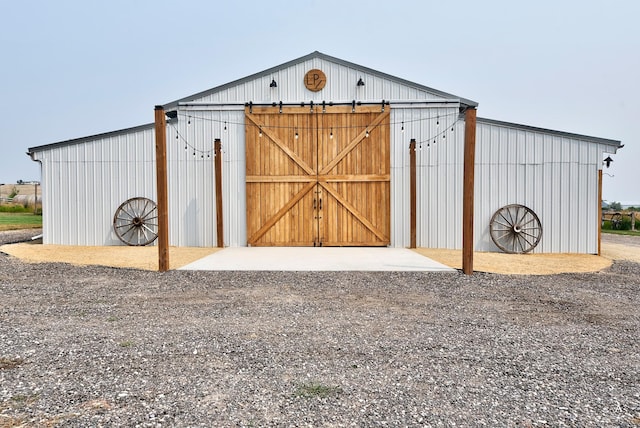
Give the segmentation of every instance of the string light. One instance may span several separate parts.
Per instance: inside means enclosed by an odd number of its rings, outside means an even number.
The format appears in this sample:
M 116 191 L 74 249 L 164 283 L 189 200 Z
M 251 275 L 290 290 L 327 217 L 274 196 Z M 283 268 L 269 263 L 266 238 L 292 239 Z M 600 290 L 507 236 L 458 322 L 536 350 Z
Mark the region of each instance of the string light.
M 207 158 L 210 158 L 210 153 L 211 155 L 212 150 L 202 150 L 198 149 L 190 144 L 189 144 L 188 140 L 181 135 L 178 129 L 174 127 L 174 128 L 176 132 L 176 139 L 180 140 L 181 139 L 183 140 L 185 145 L 184 147 L 185 151 L 192 150 L 191 152 L 194 158 L 196 158 L 198 154 L 200 154 L 200 158 L 203 159 L 205 154 L 207 155 Z M 169 123 L 168 124 L 173 127 L 173 124 Z
M 449 130 L 449 126 L 446 126 L 444 130 L 416 144 L 421 144 L 424 142 L 428 143 L 427 144 L 427 148 L 431 147 L 431 145 L 435 146 L 437 143 L 437 137 L 442 136 L 443 139 L 446 139 L 446 134 Z M 451 132 L 455 132 L 455 124 L 459 121 L 461 120 L 459 116 L 451 125 Z M 428 142 L 432 139 L 433 139 L 432 143 Z
M 259 135 L 261 138 L 263 133 L 263 125 L 251 125 L 244 122 L 223 121 L 219 119 L 187 115 L 178 112 L 182 117 L 187 116 L 187 124 L 191 124 L 191 118 L 218 123 L 224 123 L 223 129 L 226 133 L 229 125 L 248 126 L 254 126 L 258 127 Z M 182 139 L 185 143 L 185 150 L 192 148 L 194 158 L 200 153 L 203 159 L 205 152 L 210 159 L 211 150 L 201 150 L 194 147 L 183 137 L 176 128 L 176 139 Z M 434 136 L 432 136 L 418 143 L 421 150 L 423 142 L 427 147 L 431 146 L 431 138 L 433 138 L 433 146 L 437 143 L 437 136 L 442 135 L 442 139 L 446 139 L 446 132 L 450 128 L 447 126 L 443 132 L 439 132 Z M 294 139 L 299 139 L 299 134 L 298 127 L 274 125 L 271 125 L 267 128 L 276 129 L 295 129 Z M 441 117 L 458 116 L 451 126 L 451 132 L 455 132 L 455 124 L 462 119 L 457 111 L 445 115 Z M 405 120 L 398 122 L 392 122 L 388 125 L 402 125 L 400 130 L 404 135 L 405 129 Z M 434 119 L 422 117 L 407 121 L 408 123 L 415 122 L 424 122 Z M 336 128 L 349 129 L 359 128 L 358 125 L 347 125 L 343 126 L 339 126 Z M 315 127 L 304 127 L 301 129 L 312 129 L 317 131 L 321 131 L 327 128 Z M 365 138 L 370 138 L 370 131 L 368 127 L 365 130 Z M 333 125 L 330 129 L 329 139 L 333 139 Z M 439 127 L 440 123 L 440 114 L 436 119 L 436 126 Z
M 300 129 L 302 130 L 307 129 L 320 130 L 320 131 L 328 129 L 326 128 L 312 126 L 306 127 L 279 125 L 271 125 L 267 126 L 257 125 L 248 125 L 247 123 L 238 121 L 239 122 L 212 118 L 187 115 L 183 113 L 177 113 L 183 117 L 188 118 L 189 122 L 192 119 L 224 124 L 223 129 L 226 132 L 229 125 L 243 126 L 254 126 L 269 129 L 295 129 L 296 133 Z M 401 125 L 401 131 L 403 131 L 405 122 L 410 123 L 432 121 L 434 118 L 424 117 L 414 119 L 388 123 L 390 126 Z M 442 116 L 438 115 L 436 122 L 436 125 L 440 126 L 440 118 L 450 117 L 460 115 L 457 111 Z M 333 126 L 330 128 L 349 129 L 359 128 L 359 125 L 347 125 L 343 126 Z

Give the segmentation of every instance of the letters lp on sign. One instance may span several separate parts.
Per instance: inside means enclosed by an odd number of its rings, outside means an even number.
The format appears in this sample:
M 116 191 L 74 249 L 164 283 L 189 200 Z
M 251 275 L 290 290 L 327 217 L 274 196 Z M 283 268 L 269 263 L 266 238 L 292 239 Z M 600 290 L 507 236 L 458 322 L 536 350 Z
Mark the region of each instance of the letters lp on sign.
M 321 90 L 325 87 L 326 83 L 326 76 L 322 70 L 316 69 L 312 69 L 307 72 L 304 77 L 305 87 L 311 91 L 316 92 Z

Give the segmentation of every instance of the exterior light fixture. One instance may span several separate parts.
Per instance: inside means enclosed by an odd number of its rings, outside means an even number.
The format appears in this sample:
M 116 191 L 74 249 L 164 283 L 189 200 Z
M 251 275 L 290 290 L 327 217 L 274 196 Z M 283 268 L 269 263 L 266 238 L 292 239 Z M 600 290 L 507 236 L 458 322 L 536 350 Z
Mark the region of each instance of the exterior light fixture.
M 357 83 L 357 85 L 358 87 L 366 85 L 365 84 L 363 80 L 362 77 L 360 77 Z
M 273 80 L 272 78 L 272 82 L 270 84 L 270 88 L 275 88 L 277 87 L 277 83 L 274 78 Z
M 603 160 L 603 162 L 606 166 L 608 169 L 610 166 L 610 165 L 613 161 L 613 160 L 609 155 L 607 158 Z

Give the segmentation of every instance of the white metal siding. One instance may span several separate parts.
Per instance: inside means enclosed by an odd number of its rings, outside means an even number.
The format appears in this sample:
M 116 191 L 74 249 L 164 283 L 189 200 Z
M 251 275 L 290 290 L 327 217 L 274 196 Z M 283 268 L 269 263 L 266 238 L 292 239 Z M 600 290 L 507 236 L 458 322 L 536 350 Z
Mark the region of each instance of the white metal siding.
M 417 144 L 416 150 L 417 242 L 418 247 L 439 248 L 461 248 L 463 151 L 464 145 L 464 123 L 459 119 L 458 106 L 446 107 L 396 108 L 392 108 L 392 166 L 391 187 L 392 207 L 391 211 L 392 231 L 392 247 L 406 247 L 410 244 L 409 175 L 409 144 L 411 139 L 415 139 Z
M 113 216 L 118 206 L 128 198 L 140 196 L 155 199 L 155 173 L 154 132 L 151 128 L 129 134 L 109 137 L 74 145 L 69 145 L 45 150 L 35 153 L 35 159 L 42 162 L 44 243 L 50 243 L 66 245 L 119 245 L 120 243 L 112 228 Z
M 411 87 L 386 79 L 374 75 L 364 74 L 355 69 L 319 58 L 315 58 L 280 70 L 252 81 L 242 82 L 237 85 L 203 97 L 193 99 L 192 101 L 213 103 L 228 102 L 247 102 L 251 101 L 255 103 L 286 101 L 298 102 L 302 101 L 319 103 L 323 101 L 380 100 L 426 100 L 443 99 L 439 95 L 430 93 L 422 89 Z M 303 78 L 306 72 L 315 68 L 323 70 L 327 77 L 327 82 L 325 88 L 318 92 L 312 92 L 305 88 Z M 355 84 L 361 76 L 366 85 L 359 87 Z M 278 87 L 270 88 L 272 79 L 276 80 Z
M 169 128 L 169 172 L 168 177 L 170 193 L 169 202 L 172 245 L 183 246 L 215 246 L 217 241 L 216 229 L 215 184 L 215 174 L 213 149 L 214 139 L 220 139 L 222 146 L 223 220 L 224 232 L 223 241 L 225 246 L 246 246 L 246 221 L 244 111 L 179 109 L 178 114 L 178 121 Z
M 167 172 L 169 211 L 170 244 L 178 246 L 215 246 L 215 217 L 214 146 L 214 135 L 212 123 L 199 120 L 186 119 L 171 123 L 168 127 L 167 150 Z
M 489 223 L 494 212 L 507 204 L 522 204 L 532 209 L 540 219 L 543 230 L 541 241 L 534 251 L 538 253 L 597 253 L 598 172 L 605 147 L 591 142 L 507 126 L 485 123 L 479 120 L 477 126 L 477 137 L 475 179 L 475 251 L 500 251 L 490 238 Z

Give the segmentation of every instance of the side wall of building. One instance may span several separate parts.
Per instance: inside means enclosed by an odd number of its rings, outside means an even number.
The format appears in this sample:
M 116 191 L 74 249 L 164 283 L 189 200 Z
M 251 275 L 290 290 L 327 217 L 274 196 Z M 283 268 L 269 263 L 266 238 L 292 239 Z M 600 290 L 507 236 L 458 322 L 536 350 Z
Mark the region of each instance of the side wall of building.
M 55 145 L 35 152 L 34 159 L 42 163 L 43 205 L 43 243 L 48 244 L 73 245 L 117 245 L 121 244 L 112 227 L 114 214 L 121 203 L 132 197 L 145 197 L 155 200 L 155 168 L 154 133 L 153 126 L 137 128 L 128 132 L 102 136 L 95 139 L 75 144 Z
M 35 152 L 34 159 L 42 163 L 43 203 L 43 242 L 47 244 L 99 246 L 109 245 L 123 245 L 113 230 L 113 217 L 120 204 L 133 197 L 145 197 L 157 202 L 154 125 L 87 138 L 76 144 L 55 145 Z M 216 227 L 215 176 L 213 145 L 213 131 L 207 122 L 198 124 L 194 121 L 193 125 L 169 123 L 167 127 L 167 168 L 169 211 L 169 245 L 174 246 L 215 246 L 217 241 Z M 234 168 L 223 168 L 228 172 Z M 229 201 L 235 199 L 227 195 Z
M 597 253 L 598 213 L 598 171 L 601 167 L 603 155 L 610 147 L 566 134 L 541 130 L 493 121 L 478 119 L 477 134 L 475 180 L 475 251 L 499 251 L 490 237 L 490 220 L 495 211 L 508 204 L 519 204 L 527 206 L 538 215 L 543 229 L 542 237 L 534 253 Z

